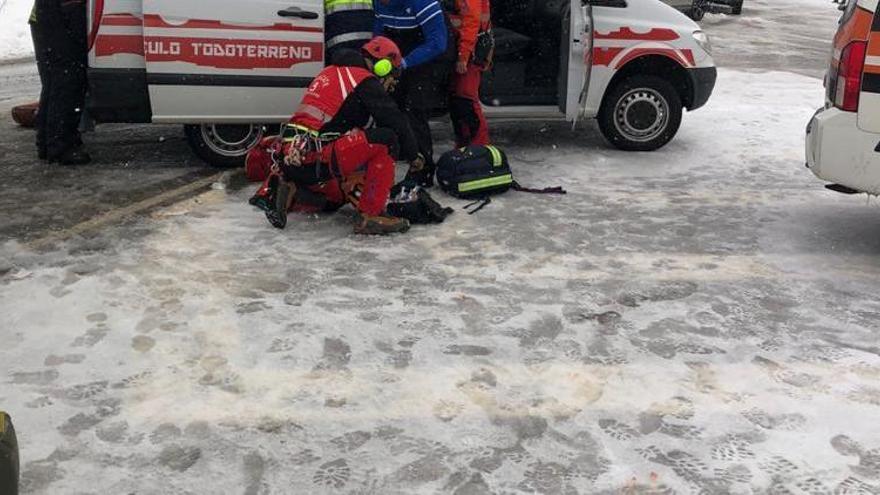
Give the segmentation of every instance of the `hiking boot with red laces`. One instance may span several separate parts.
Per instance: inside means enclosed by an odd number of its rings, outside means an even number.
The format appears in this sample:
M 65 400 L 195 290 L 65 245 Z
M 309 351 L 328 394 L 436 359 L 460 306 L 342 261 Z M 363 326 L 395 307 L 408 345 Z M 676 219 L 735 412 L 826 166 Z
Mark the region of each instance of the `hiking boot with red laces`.
M 407 232 L 411 226 L 409 221 L 405 219 L 387 216 L 371 216 L 363 215 L 354 228 L 355 233 L 361 235 L 387 235 Z

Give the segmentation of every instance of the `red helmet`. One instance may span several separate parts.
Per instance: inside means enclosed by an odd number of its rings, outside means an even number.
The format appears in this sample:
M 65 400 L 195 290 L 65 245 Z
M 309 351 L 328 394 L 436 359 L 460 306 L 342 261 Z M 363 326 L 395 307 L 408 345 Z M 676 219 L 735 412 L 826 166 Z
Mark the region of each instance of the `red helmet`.
M 390 61 L 394 68 L 399 68 L 402 63 L 403 57 L 399 48 L 393 41 L 385 37 L 377 36 L 364 45 L 362 49 L 363 52 L 376 60 L 381 60 L 386 59 Z

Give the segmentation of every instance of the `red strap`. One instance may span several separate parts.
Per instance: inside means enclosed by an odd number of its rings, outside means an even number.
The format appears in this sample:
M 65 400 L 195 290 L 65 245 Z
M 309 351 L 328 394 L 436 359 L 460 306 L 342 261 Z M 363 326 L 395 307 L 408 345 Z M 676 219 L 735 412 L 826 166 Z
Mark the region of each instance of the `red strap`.
M 568 193 L 562 186 L 543 188 L 545 189 L 535 189 L 522 187 L 519 183 L 515 182 L 513 184 L 513 189 L 516 191 L 535 194 L 551 194 L 564 195 Z

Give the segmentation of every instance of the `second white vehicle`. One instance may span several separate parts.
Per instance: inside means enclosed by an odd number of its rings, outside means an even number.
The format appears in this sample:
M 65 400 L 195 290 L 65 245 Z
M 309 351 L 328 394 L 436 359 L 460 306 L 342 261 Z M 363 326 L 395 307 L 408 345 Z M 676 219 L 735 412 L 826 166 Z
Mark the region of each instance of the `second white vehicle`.
M 260 140 L 268 125 L 286 121 L 293 112 L 305 88 L 323 66 L 323 0 L 262 0 L 255 2 L 218 0 L 208 3 L 192 0 L 90 0 L 89 111 L 96 122 L 181 123 L 197 155 L 217 166 L 239 166 L 248 149 Z M 543 119 L 563 118 L 573 122 L 583 118 L 597 118 L 604 136 L 614 145 L 625 150 L 650 151 L 664 146 L 677 134 L 684 109 L 693 110 L 707 103 L 717 78 L 708 38 L 695 23 L 671 7 L 655 0 L 507 0 L 494 2 L 493 18 L 498 44 L 494 67 L 486 75 L 482 95 L 488 117 Z
M 880 195 L 880 13 L 877 0 L 849 0 L 846 6 L 834 39 L 830 67 L 826 77 L 826 104 L 815 113 L 808 125 L 806 135 L 806 156 L 808 168 L 820 179 L 829 183 L 828 189 L 850 194 L 861 193 Z

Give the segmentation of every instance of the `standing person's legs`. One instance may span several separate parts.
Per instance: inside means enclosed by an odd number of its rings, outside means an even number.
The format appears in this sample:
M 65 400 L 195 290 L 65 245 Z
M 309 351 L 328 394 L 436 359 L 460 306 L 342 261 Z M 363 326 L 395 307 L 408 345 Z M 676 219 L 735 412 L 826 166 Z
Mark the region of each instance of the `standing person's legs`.
M 436 98 L 436 85 L 433 79 L 433 67 L 428 64 L 405 71 L 395 95 L 401 107 L 407 115 L 411 127 L 415 135 L 420 152 L 426 160 L 425 171 L 427 176 L 426 185 L 432 185 L 435 166 L 433 155 L 433 142 L 429 122 Z
M 462 147 L 472 145 L 489 145 L 489 135 L 488 126 L 484 116 L 479 97 L 480 86 L 482 77 L 482 68 L 471 63 L 466 74 L 455 74 L 453 84 L 453 93 L 450 105 L 450 112 L 456 136 L 457 146 Z
M 48 70 L 51 81 L 48 95 L 49 111 L 45 113 L 47 153 L 50 160 L 62 160 L 72 151 L 79 146 L 80 140 L 78 128 L 85 100 L 86 81 L 87 33 L 86 13 L 83 5 L 74 3 L 66 7 L 62 7 L 65 29 L 59 29 L 47 34 Z
M 47 145 L 46 116 L 49 110 L 50 101 L 49 98 L 51 82 L 48 66 L 48 55 L 46 47 L 46 37 L 41 26 L 32 23 L 30 26 L 34 45 L 35 55 L 41 87 L 39 102 L 39 106 L 37 112 L 35 125 L 36 135 L 36 143 L 39 159 L 47 159 Z

